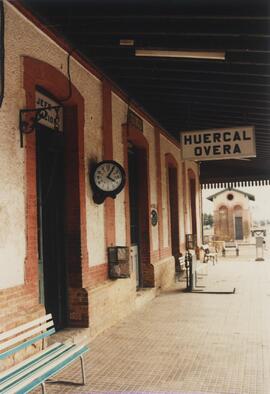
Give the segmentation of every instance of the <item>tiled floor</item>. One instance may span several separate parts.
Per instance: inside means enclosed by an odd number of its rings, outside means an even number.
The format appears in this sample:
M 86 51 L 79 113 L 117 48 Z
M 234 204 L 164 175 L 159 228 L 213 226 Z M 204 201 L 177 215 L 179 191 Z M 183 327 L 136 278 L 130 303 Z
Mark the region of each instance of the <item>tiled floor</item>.
M 254 246 L 251 251 L 242 252 L 240 257 L 220 258 L 217 265 L 205 265 L 199 280 L 197 293 L 186 293 L 181 290 L 183 283 L 178 284 L 175 288 L 163 293 L 143 308 L 92 341 L 90 351 L 86 357 L 86 370 L 88 381 L 87 386 L 78 386 L 66 383 L 47 384 L 48 393 L 137 392 L 240 394 L 270 394 L 270 258 L 263 262 L 254 262 Z M 68 369 L 56 378 L 61 381 L 80 380 L 80 368 L 78 363 Z M 230 292 L 236 287 L 236 294 L 225 294 Z

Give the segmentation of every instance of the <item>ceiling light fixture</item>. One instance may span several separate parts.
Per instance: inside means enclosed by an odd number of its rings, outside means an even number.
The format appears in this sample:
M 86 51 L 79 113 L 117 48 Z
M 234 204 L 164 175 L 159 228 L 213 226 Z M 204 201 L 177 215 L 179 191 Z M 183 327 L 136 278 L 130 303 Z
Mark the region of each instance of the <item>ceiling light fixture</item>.
M 225 60 L 225 52 L 223 51 L 196 51 L 168 50 L 164 50 L 142 49 L 136 49 L 135 52 L 135 56 L 144 57 L 157 57 L 180 58 L 185 58 L 200 59 L 221 60 Z
M 119 43 L 121 47 L 122 46 L 134 46 L 134 40 L 130 39 L 120 39 Z

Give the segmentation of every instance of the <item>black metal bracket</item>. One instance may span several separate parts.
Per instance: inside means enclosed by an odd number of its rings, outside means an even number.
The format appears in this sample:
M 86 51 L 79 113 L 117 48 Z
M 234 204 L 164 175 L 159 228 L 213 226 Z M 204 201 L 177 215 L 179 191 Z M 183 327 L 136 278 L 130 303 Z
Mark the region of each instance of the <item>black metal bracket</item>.
M 35 131 L 38 124 L 41 119 L 48 119 L 48 111 L 55 110 L 56 114 L 54 121 L 53 128 L 55 131 L 59 131 L 60 124 L 60 120 L 59 111 L 64 106 L 49 106 L 51 107 L 46 107 L 31 109 L 24 109 L 20 110 L 19 115 L 19 119 L 20 141 L 20 147 L 23 148 L 23 134 L 30 134 Z

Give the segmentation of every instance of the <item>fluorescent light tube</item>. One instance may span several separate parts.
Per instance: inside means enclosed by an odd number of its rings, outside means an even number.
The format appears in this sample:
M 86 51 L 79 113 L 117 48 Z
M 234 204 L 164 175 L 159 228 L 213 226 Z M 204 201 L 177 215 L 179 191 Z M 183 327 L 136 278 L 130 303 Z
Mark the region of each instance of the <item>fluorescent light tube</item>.
M 135 54 L 136 56 L 145 57 L 158 57 L 181 58 L 185 58 L 202 59 L 225 60 L 225 52 L 221 51 L 191 51 L 169 50 L 164 50 L 142 49 L 137 49 L 135 50 Z

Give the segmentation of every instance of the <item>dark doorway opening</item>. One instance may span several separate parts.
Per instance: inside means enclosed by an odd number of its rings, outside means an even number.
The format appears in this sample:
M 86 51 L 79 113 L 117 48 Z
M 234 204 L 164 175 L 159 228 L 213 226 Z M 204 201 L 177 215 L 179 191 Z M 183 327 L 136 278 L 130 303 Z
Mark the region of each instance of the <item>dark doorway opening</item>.
M 235 239 L 238 240 L 243 240 L 243 226 L 242 217 L 235 217 Z
M 178 198 L 178 190 L 177 173 L 177 169 L 172 167 L 168 167 L 169 185 L 169 191 L 170 213 L 170 220 L 171 238 L 171 242 L 172 254 L 175 260 L 175 267 L 178 267 L 178 260 L 180 256 L 179 233 L 179 221 Z
M 52 131 L 40 125 L 37 131 L 37 184 L 38 206 L 38 240 L 39 262 L 39 280 L 40 302 L 44 304 L 47 312 L 52 314 L 57 329 L 64 328 L 67 324 L 67 281 L 65 251 L 65 188 L 64 137 L 63 133 Z
M 132 256 L 133 254 L 134 269 L 136 277 L 136 284 L 137 288 L 141 287 L 142 283 L 141 277 L 140 258 L 139 256 L 140 252 L 139 247 L 140 240 L 139 217 L 139 181 L 138 158 L 138 150 L 130 144 L 128 151 L 128 159 L 129 181 L 129 194 L 130 216 L 130 230 L 131 250 Z

